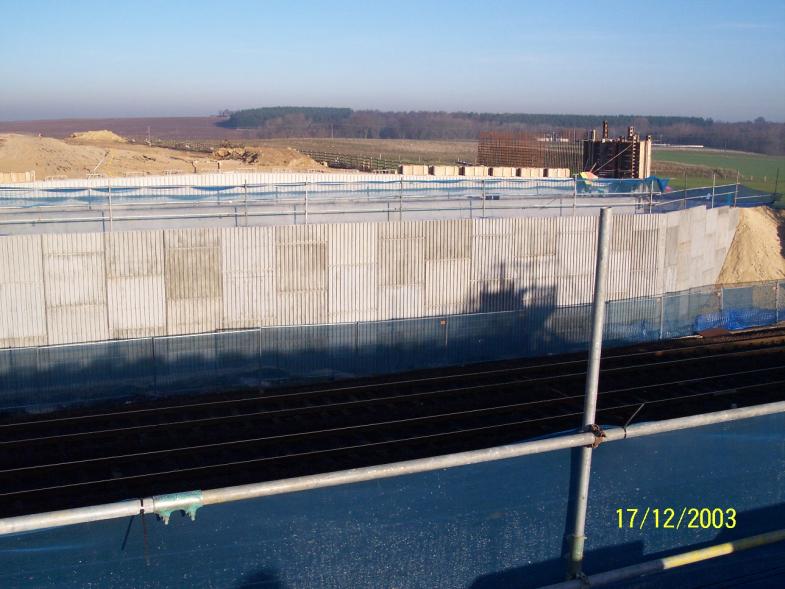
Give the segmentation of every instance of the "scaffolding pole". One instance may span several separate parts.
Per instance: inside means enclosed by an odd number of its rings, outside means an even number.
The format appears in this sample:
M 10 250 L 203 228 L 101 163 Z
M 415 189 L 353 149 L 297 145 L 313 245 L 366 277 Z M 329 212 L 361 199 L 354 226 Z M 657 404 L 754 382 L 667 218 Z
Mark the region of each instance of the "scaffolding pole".
M 602 208 L 600 216 L 593 307 L 591 344 L 589 352 L 588 365 L 585 388 L 582 432 L 589 433 L 600 431 L 595 423 L 598 389 L 599 374 L 605 313 L 607 268 L 609 255 L 612 208 Z M 577 494 L 575 500 L 572 534 L 569 538 L 568 578 L 580 577 L 584 552 L 586 511 L 587 511 L 593 444 L 581 447 Z
M 37 530 L 138 515 L 142 509 L 149 514 L 165 509 L 184 509 L 193 504 L 193 493 L 200 493 L 202 506 L 210 505 L 370 481 L 496 461 L 584 446 L 597 440 L 594 433 L 576 433 L 538 440 L 388 464 L 266 482 L 235 486 L 203 491 L 123 501 L 115 503 L 5 518 L 0 520 L 0 536 Z M 785 414 L 785 401 L 771 403 L 660 421 L 640 423 L 605 430 L 605 443 L 777 414 Z

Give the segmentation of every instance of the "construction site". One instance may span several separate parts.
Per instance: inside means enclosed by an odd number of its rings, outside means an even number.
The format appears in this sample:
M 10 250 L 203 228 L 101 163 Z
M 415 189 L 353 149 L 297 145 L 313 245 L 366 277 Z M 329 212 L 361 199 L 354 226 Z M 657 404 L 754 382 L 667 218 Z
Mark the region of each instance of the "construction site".
M 599 132 L 482 133 L 473 162 L 397 161 L 271 146 L 188 143 L 170 147 L 133 142 L 107 131 L 82 132 L 64 140 L 24 135 L 0 135 L 0 401 L 0 582 L 1 586 L 400 587 L 696 587 L 753 577 L 775 587 L 783 577 L 785 486 L 760 484 L 785 471 L 785 346 L 785 213 L 773 207 L 778 195 L 729 182 L 679 190 L 651 173 L 652 141 L 629 127 L 626 135 L 611 138 L 607 124 Z M 687 520 L 673 529 L 627 520 L 627 509 L 669 509 Z M 705 554 L 726 551 L 731 556 L 710 560 Z

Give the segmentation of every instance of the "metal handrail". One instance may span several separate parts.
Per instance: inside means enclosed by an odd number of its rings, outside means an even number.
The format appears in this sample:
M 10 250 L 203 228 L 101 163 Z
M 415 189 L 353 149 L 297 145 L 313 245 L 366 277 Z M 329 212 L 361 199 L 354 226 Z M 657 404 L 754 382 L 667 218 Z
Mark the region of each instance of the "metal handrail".
M 351 484 L 496 461 L 584 446 L 597 440 L 594 433 L 578 433 L 478 450 L 450 454 L 375 466 L 365 467 L 254 484 L 241 485 L 202 491 L 191 491 L 73 509 L 69 509 L 0 519 L 0 536 L 90 522 L 154 513 L 167 519 L 173 511 L 184 511 L 193 515 L 198 508 L 204 506 Z M 777 414 L 785 413 L 785 401 L 771 403 L 660 421 L 610 428 L 604 431 L 603 443 L 611 442 Z

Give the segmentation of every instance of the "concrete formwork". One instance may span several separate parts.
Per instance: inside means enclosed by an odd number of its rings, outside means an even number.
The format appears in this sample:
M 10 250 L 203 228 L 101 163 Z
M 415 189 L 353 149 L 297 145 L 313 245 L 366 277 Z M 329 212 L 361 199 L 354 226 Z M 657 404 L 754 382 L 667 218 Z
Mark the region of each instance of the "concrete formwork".
M 534 306 L 548 308 L 588 303 L 592 294 L 597 217 L 572 217 L 483 219 L 195 229 L 0 237 L 0 347 L 16 347 L 193 333 L 271 325 L 336 323 L 511 310 Z M 692 209 L 660 215 L 616 215 L 612 232 L 608 293 L 611 300 L 651 296 L 715 283 L 738 223 L 738 209 Z

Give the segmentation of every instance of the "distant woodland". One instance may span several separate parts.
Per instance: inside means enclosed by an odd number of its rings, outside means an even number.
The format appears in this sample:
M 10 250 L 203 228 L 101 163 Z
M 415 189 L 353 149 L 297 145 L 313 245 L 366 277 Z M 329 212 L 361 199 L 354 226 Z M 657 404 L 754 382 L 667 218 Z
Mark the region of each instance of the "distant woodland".
M 392 112 L 320 107 L 268 107 L 231 112 L 224 111 L 225 118 L 217 124 L 228 129 L 252 130 L 257 138 L 308 137 L 474 140 L 484 131 L 525 131 L 538 132 L 560 130 L 565 134 L 580 137 L 589 129 L 600 129 L 604 119 L 609 121 L 612 136 L 625 134 L 628 126 L 632 124 L 641 135 L 651 134 L 657 142 L 677 144 L 701 144 L 711 148 L 742 150 L 768 154 L 785 154 L 785 124 L 770 122 L 760 117 L 752 121 L 731 123 L 716 121 L 709 118 L 672 116 L 531 114 L 507 113 L 503 114 L 462 112 Z

